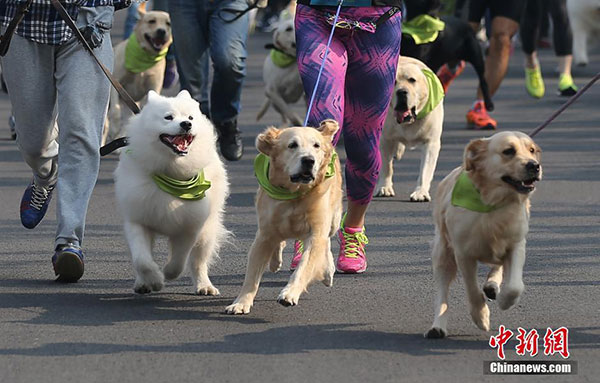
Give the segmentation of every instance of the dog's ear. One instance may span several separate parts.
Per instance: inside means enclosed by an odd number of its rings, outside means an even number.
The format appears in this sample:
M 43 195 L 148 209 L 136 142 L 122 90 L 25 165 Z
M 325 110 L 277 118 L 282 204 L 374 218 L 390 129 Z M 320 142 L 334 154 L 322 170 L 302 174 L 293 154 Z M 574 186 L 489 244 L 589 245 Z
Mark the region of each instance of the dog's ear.
M 265 131 L 257 136 L 256 141 L 256 148 L 262 153 L 268 156 L 270 156 L 273 147 L 281 132 L 280 130 L 274 127 L 268 127 Z
M 192 98 L 190 94 L 187 90 L 184 89 L 179 92 L 176 97 L 179 98 L 189 99 L 191 100 Z
M 320 126 L 316 129 L 321 132 L 322 135 L 330 139 L 331 140 L 335 134 L 339 129 L 339 125 L 335 120 L 331 119 L 326 119 L 320 123 Z
M 159 99 L 160 97 L 160 95 L 156 92 L 154 90 L 150 90 L 147 95 L 147 98 L 148 102 L 155 101 Z
M 470 142 L 465 149 L 464 154 L 464 169 L 467 171 L 476 170 L 478 162 L 482 159 L 483 155 L 487 149 L 488 141 L 483 139 L 475 139 L 470 141 Z

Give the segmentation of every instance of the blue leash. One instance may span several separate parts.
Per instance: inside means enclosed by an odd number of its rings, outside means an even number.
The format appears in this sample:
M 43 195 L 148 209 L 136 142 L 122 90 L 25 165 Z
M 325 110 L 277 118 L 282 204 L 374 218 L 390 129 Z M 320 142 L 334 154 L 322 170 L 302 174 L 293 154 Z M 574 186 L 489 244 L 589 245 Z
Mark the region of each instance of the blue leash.
M 339 0 L 337 9 L 333 23 L 333 25 L 326 47 L 322 63 L 320 67 L 315 86 L 313 90 L 311 98 L 308 107 L 307 113 L 303 125 L 307 127 L 309 117 L 317 90 L 320 80 L 326 61 L 329 52 L 330 46 L 332 39 L 337 23 L 343 0 Z

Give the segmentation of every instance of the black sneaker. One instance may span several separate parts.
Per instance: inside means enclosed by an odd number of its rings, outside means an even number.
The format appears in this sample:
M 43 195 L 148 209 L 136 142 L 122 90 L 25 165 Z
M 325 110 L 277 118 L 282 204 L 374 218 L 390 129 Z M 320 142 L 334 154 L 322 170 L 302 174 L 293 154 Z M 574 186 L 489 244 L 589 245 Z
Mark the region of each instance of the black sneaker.
M 56 281 L 66 283 L 73 283 L 78 281 L 82 276 L 84 272 L 84 257 L 82 249 L 78 246 L 71 243 L 63 245 L 58 245 L 52 258 L 52 262 L 55 273 L 57 277 Z
M 219 144 L 221 153 L 226 160 L 230 161 L 238 161 L 243 156 L 243 144 L 241 139 L 240 132 L 237 127 L 237 123 L 236 119 L 231 121 L 215 125 L 219 136 Z

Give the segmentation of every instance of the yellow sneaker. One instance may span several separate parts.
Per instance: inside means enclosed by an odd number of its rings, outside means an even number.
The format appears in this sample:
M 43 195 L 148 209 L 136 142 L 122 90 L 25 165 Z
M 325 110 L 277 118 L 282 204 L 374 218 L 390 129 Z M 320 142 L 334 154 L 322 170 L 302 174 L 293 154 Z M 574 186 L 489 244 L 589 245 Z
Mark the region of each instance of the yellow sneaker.
M 542 98 L 545 92 L 545 88 L 540 68 L 538 65 L 537 67 L 533 69 L 525 68 L 526 86 L 527 91 L 532 97 L 537 98 Z
M 571 75 L 563 74 L 561 74 L 559 78 L 558 90 L 560 96 L 564 96 L 568 97 L 572 96 L 576 93 L 578 89 L 576 85 L 574 83 Z

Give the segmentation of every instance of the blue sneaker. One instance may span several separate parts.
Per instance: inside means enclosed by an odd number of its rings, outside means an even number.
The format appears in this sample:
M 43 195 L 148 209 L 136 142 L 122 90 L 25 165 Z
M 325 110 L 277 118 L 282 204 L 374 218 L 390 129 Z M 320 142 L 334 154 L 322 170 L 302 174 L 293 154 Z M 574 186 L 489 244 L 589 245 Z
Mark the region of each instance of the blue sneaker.
M 45 215 L 51 199 L 54 186 L 45 187 L 37 186 L 33 181 L 27 188 L 24 193 L 21 201 L 20 212 L 20 216 L 23 226 L 29 229 L 33 229 L 38 225 Z
M 83 252 L 80 247 L 71 243 L 63 245 L 58 245 L 54 255 L 52 258 L 52 262 L 55 273 L 58 282 L 71 283 L 77 282 L 82 276 L 84 272 L 84 257 Z

